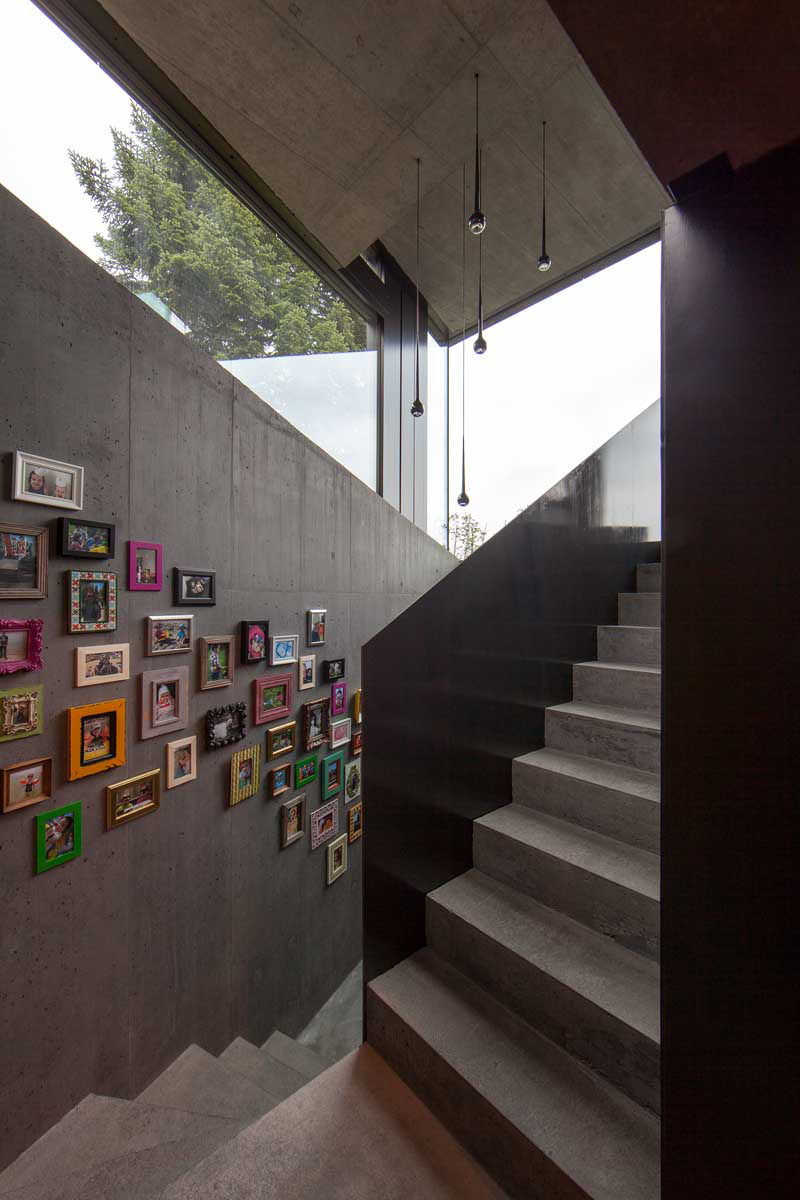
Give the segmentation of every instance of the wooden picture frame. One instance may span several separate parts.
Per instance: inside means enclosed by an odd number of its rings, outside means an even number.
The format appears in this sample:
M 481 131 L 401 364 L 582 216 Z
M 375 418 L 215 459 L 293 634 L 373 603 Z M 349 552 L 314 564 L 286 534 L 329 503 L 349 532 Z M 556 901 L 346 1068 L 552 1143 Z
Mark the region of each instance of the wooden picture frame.
M 217 635 L 199 638 L 200 656 L 200 689 L 206 690 L 230 686 L 234 683 L 235 666 L 234 635 Z
M 298 662 L 298 690 L 306 690 L 316 688 L 316 654 L 307 654 L 305 655 L 300 655 Z
M 325 756 L 320 763 L 321 796 L 323 800 L 328 800 L 339 795 L 344 786 L 344 751 L 338 751 Z
M 163 586 L 163 544 L 136 540 L 128 540 L 128 591 L 161 591 Z M 151 556 L 152 566 L 146 564 L 144 554 Z
M 149 615 L 145 618 L 146 629 L 145 634 L 145 655 L 156 656 L 167 654 L 192 652 L 194 642 L 194 614 L 173 614 Z
M 206 745 L 207 750 L 218 749 L 237 741 L 243 740 L 246 735 L 246 727 L 247 713 L 246 704 L 242 701 L 233 703 L 208 710 L 205 717 Z
M 20 620 L 14 619 L 0 619 L 0 675 L 6 675 L 22 671 L 42 671 L 43 620 L 38 618 Z M 8 657 L 10 651 L 19 657 Z
M 294 783 L 295 789 L 299 789 L 307 787 L 318 779 L 318 761 L 316 755 L 312 754 L 297 760 L 294 765 Z
M 326 852 L 327 884 L 330 885 L 347 871 L 347 849 L 348 841 L 347 834 L 343 834 L 328 843 Z
M 2 768 L 2 812 L 7 813 L 52 799 L 52 757 L 44 757 L 13 764 Z
M 297 722 L 293 720 L 267 730 L 266 738 L 267 744 L 267 759 L 272 760 L 283 755 L 294 753 L 296 749 L 296 738 Z
M 143 671 L 141 678 L 141 740 L 175 732 L 186 727 L 188 723 L 189 703 L 189 669 L 185 666 L 175 666 L 156 670 Z
M 323 660 L 322 665 L 322 674 L 323 682 L 332 683 L 342 680 L 345 675 L 345 658 L 336 658 L 338 659 Z
M 19 738 L 38 735 L 42 729 L 43 689 L 41 685 L 37 686 L 0 691 L 0 742 L 15 740 Z
M 261 744 L 254 744 L 235 753 L 231 761 L 231 767 L 229 801 L 229 806 L 234 806 L 257 793 L 260 787 L 261 775 Z
M 189 569 L 174 567 L 173 572 L 173 602 L 177 605 L 192 605 L 211 606 L 216 605 L 216 572 L 208 569 Z
M 282 803 L 280 811 L 281 833 L 281 848 L 285 848 L 304 837 L 306 832 L 307 816 L 307 803 L 305 795 L 300 795 Z
M 269 798 L 275 798 L 291 789 L 292 764 L 283 764 L 269 770 L 267 776 L 267 787 Z
M 313 750 L 327 741 L 330 722 L 330 697 L 326 697 L 304 703 L 303 708 L 303 748 L 307 751 Z
M 254 713 L 253 720 L 256 725 L 269 723 L 290 715 L 293 703 L 291 673 L 281 673 L 256 679 L 253 683 L 253 701 Z
M 59 517 L 58 522 L 58 553 L 63 557 L 74 557 L 92 559 L 98 561 L 113 558 L 115 554 L 115 525 L 105 522 L 74 517 Z
M 106 831 L 121 826 L 157 810 L 160 806 L 160 767 L 130 778 L 108 785 L 106 789 Z
M 338 833 L 339 826 L 338 807 L 338 799 L 323 804 L 311 812 L 310 818 L 311 832 L 311 850 L 316 849 Z
M 68 779 L 75 780 L 123 765 L 126 761 L 126 701 L 123 697 L 70 708 L 67 713 L 68 729 Z
M 115 572 L 70 570 L 67 574 L 67 625 L 69 634 L 115 631 L 117 627 L 117 576 Z
M 314 646 L 322 645 L 326 642 L 327 624 L 327 609 L 310 609 L 307 613 L 307 646 Z
M 168 790 L 190 782 L 197 778 L 197 735 L 191 735 L 166 744 L 166 786 Z
M 35 872 L 39 874 L 79 857 L 82 852 L 82 806 L 80 801 L 76 801 L 45 813 L 37 814 L 34 825 L 35 831 Z
M 354 802 L 360 797 L 362 788 L 362 782 L 361 765 L 356 759 L 346 764 L 344 788 L 346 804 Z
M 41 527 L 28 527 L 0 521 L 0 600 L 30 600 L 47 598 L 48 592 L 49 529 Z
M 348 840 L 351 844 L 362 837 L 363 829 L 363 803 L 360 801 L 348 809 Z
M 130 643 L 120 643 L 75 647 L 75 687 L 82 687 L 121 682 L 130 679 Z
M 243 665 L 257 664 L 267 660 L 269 645 L 269 620 L 253 621 L 241 620 L 240 625 L 240 660 Z
M 33 453 L 16 450 L 14 459 L 12 499 L 54 507 L 79 511 L 83 509 L 84 479 L 84 467 L 58 461 Z

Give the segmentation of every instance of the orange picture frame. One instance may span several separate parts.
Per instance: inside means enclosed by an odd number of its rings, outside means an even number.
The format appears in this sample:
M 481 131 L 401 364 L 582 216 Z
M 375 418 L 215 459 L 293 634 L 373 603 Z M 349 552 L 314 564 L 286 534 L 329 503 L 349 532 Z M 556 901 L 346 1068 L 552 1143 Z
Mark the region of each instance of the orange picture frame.
M 126 761 L 126 699 L 117 698 L 71 708 L 67 711 L 68 731 L 68 780 L 75 780 L 124 765 Z

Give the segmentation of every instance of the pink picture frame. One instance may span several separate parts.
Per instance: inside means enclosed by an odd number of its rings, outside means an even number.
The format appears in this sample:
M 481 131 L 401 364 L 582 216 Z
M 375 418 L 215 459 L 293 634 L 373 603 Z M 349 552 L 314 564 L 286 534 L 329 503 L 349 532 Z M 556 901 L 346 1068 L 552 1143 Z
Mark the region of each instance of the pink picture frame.
M 281 673 L 261 677 L 253 681 L 253 694 L 254 724 L 258 725 L 272 722 L 291 715 L 293 702 L 292 673 Z
M 161 591 L 163 584 L 163 548 L 162 544 L 139 541 L 128 541 L 128 590 L 135 591 Z M 139 551 L 149 551 L 154 553 L 154 565 L 152 569 L 139 562 Z
M 339 716 L 346 713 L 347 709 L 347 684 L 343 681 L 336 681 L 331 686 L 331 716 Z
M 41 671 L 43 664 L 42 657 L 43 635 L 43 620 L 39 618 L 25 620 L 11 619 L 0 619 L 0 676 L 20 671 Z M 19 635 L 25 636 L 26 640 L 23 651 L 19 643 Z M 9 658 L 9 650 L 18 657 Z

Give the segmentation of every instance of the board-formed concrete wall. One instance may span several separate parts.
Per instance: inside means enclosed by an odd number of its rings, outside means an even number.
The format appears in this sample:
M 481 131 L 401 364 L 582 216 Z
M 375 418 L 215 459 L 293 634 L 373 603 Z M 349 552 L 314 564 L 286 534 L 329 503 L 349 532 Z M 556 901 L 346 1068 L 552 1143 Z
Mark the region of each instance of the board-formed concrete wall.
M 190 718 L 186 731 L 142 741 L 139 736 L 140 673 L 170 664 L 186 666 L 188 657 L 143 658 L 145 614 L 172 611 L 171 567 L 208 567 L 217 571 L 217 606 L 194 608 L 196 635 L 236 633 L 240 619 L 269 618 L 272 632 L 299 632 L 304 649 L 306 610 L 313 605 L 329 609 L 328 641 L 316 657 L 346 657 L 349 687 L 359 686 L 361 645 L 456 564 L 449 554 L 375 495 L 0 187 L 0 519 L 52 529 L 47 600 L 0 602 L 0 616 L 45 618 L 44 670 L 7 677 L 0 687 L 39 682 L 45 688 L 43 733 L 0 745 L 0 766 L 52 754 L 55 805 L 82 800 L 85 842 L 81 858 L 37 877 L 33 869 L 35 815 L 49 803 L 0 816 L 0 1167 L 89 1092 L 132 1097 L 192 1041 L 217 1054 L 238 1034 L 259 1044 L 275 1026 L 295 1034 L 353 966 L 361 954 L 361 842 L 350 847 L 349 872 L 327 888 L 324 848 L 312 852 L 308 841 L 279 850 L 277 809 L 265 790 L 234 808 L 227 807 L 228 770 L 233 751 L 264 741 L 265 726 L 252 725 L 251 681 L 266 670 L 238 665 L 233 688 L 200 692 L 198 658 L 191 661 Z M 56 509 L 11 500 L 11 456 L 16 447 L 86 467 L 85 517 L 116 523 L 117 557 L 95 565 L 119 574 L 119 618 L 116 633 L 66 635 L 64 574 L 86 562 L 56 555 Z M 128 700 L 127 765 L 71 784 L 66 780 L 66 709 L 121 694 Z M 104 826 L 105 786 L 151 768 L 165 767 L 165 742 L 192 732 L 198 734 L 198 781 L 162 793 L 160 811 L 107 833 Z M 131 681 L 79 689 L 73 687 L 75 647 L 127 640 L 131 648 Z M 205 752 L 202 719 L 208 708 L 237 699 L 248 701 L 248 737 L 236 746 Z M 163 542 L 165 581 L 161 594 L 127 591 L 127 539 Z M 322 686 L 295 695 L 295 705 L 327 690 Z M 309 810 L 320 803 L 319 783 L 308 789 Z

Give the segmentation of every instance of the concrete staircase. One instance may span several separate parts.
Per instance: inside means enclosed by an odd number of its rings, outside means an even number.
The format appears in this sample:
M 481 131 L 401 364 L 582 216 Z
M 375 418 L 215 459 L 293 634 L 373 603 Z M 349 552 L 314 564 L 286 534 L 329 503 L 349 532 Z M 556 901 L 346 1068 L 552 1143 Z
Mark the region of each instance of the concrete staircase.
M 598 661 L 574 665 L 572 700 L 545 713 L 545 747 L 514 760 L 512 803 L 474 821 L 473 868 L 427 895 L 427 947 L 370 983 L 367 990 L 367 1039 L 511 1196 L 523 1200 L 655 1200 L 659 1193 L 659 967 L 660 564 L 638 567 L 636 592 L 618 596 L 619 625 L 598 628 Z

